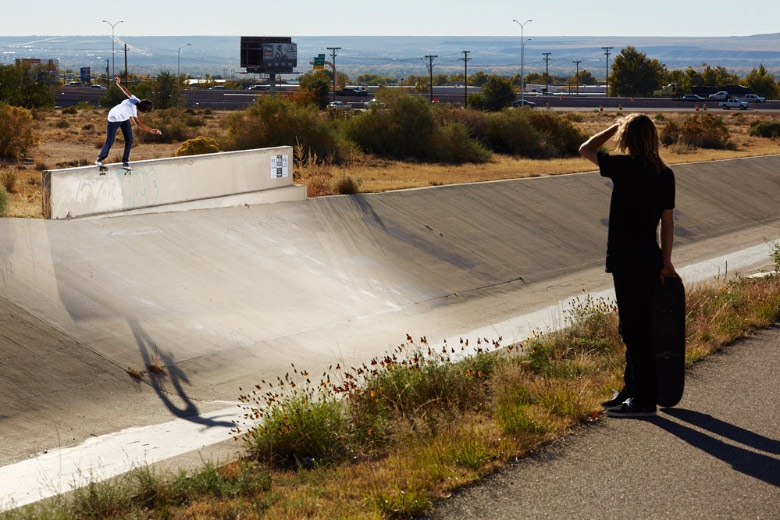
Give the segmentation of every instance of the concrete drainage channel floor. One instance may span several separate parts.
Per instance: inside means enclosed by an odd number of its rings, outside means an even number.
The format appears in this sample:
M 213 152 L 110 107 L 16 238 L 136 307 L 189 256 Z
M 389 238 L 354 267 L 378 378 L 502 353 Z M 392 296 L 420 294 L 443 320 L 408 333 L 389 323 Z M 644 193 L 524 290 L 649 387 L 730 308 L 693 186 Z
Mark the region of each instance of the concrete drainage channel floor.
M 149 462 L 207 445 L 227 435 L 240 387 L 287 372 L 291 363 L 315 372 L 335 362 L 354 363 L 384 353 L 411 336 L 425 336 L 433 343 L 467 337 L 501 338 L 504 344 L 525 339 L 530 330 L 559 325 L 563 300 L 583 293 L 600 294 L 612 285 L 602 266 L 610 187 L 595 173 L 317 199 L 268 205 L 78 221 L 0 220 L 0 274 L 2 364 L 4 376 L 0 388 L 3 410 L 0 482 L 6 482 L 12 467 L 37 481 L 27 495 L 7 495 L 3 483 L 3 505 L 13 499 L 17 505 L 72 486 L 74 473 L 104 475 L 125 471 L 128 465 Z M 769 244 L 779 233 L 780 159 L 772 157 L 675 166 L 678 185 L 675 262 L 690 283 L 769 262 Z M 155 355 L 170 369 L 164 389 L 138 383 L 127 375 L 127 368 L 144 368 Z M 60 462 L 45 470 L 47 457 Z M 195 439 L 195 444 L 178 443 L 184 437 Z M 157 444 L 148 442 L 149 434 L 162 440 Z M 113 446 L 107 455 L 97 445 Z

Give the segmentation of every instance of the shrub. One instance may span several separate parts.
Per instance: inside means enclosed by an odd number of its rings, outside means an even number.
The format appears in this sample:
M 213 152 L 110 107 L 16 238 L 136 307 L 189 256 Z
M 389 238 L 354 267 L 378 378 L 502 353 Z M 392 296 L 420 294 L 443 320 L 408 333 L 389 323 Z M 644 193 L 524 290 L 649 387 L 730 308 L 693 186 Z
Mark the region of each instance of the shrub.
M 544 138 L 544 141 L 547 147 L 548 155 L 553 157 L 560 156 L 577 156 L 580 144 L 585 141 L 587 137 L 574 126 L 570 120 L 547 112 L 540 112 L 532 111 L 528 117 L 531 124 Z
M 407 158 L 460 163 L 469 162 L 482 163 L 490 159 L 490 151 L 472 137 L 468 124 L 461 123 L 466 120 L 443 109 L 437 109 L 436 114 L 424 98 L 408 96 L 395 96 L 387 99 L 388 110 L 373 110 L 354 117 L 342 123 L 342 128 L 346 137 L 357 144 L 363 151 L 380 156 L 403 159 Z
M 203 154 L 216 153 L 220 151 L 218 142 L 213 138 L 204 136 L 200 136 L 186 141 L 177 149 L 175 155 L 178 156 L 199 155 Z
M 483 145 L 478 141 L 470 136 L 467 127 L 461 123 L 451 123 L 444 126 L 441 130 L 441 144 L 435 147 L 437 159 L 444 161 L 458 163 L 484 163 L 490 160 L 492 153 Z
M 542 137 L 536 129 L 530 124 L 526 110 L 506 110 L 499 113 L 489 114 L 486 134 L 481 138 L 486 146 L 495 152 L 517 155 L 535 158 L 544 158 L 549 155 L 542 142 Z
M 674 121 L 670 121 L 665 124 L 661 130 L 659 135 L 659 139 L 662 145 L 666 146 L 670 146 L 674 144 L 678 143 L 680 135 L 680 128 L 678 124 Z
M 729 145 L 729 132 L 722 118 L 707 114 L 700 113 L 692 116 L 683 121 L 679 128 L 679 134 L 678 141 L 684 144 L 698 148 L 719 149 L 727 149 Z
M 308 465 L 314 461 L 337 460 L 345 449 L 341 441 L 344 439 L 346 422 L 343 416 L 341 402 L 333 398 L 315 397 L 314 393 L 303 391 L 291 395 L 287 399 L 268 410 L 249 442 L 251 452 L 259 459 L 293 466 L 298 465 Z
M 780 137 L 780 121 L 776 120 L 770 121 L 763 121 L 751 126 L 749 131 L 749 135 L 754 136 L 768 138 L 776 138 Z
M 6 157 L 13 158 L 17 160 L 30 149 L 38 145 L 40 141 L 40 136 L 34 131 L 33 116 L 31 112 L 24 108 L 13 106 L 0 102 L 0 157 Z
M 9 170 L 10 171 L 5 171 L 0 174 L 0 185 L 2 185 L 8 193 L 14 193 L 17 179 L 17 175 L 15 171 Z
M 146 132 L 140 132 L 134 133 L 140 142 L 151 143 L 169 143 L 182 142 L 197 137 L 194 129 L 202 124 L 197 117 L 186 113 L 185 110 L 178 108 L 171 108 L 162 110 L 156 110 L 149 114 L 142 114 L 140 117 L 141 121 L 147 126 L 161 129 L 162 135 L 151 134 Z
M 295 103 L 280 97 L 261 96 L 253 106 L 230 116 L 227 121 L 227 147 L 237 150 L 279 146 L 295 146 L 297 142 L 303 146 L 303 150 L 312 152 L 322 158 L 331 158 L 338 162 L 346 159 L 353 151 L 352 144 L 341 138 L 330 123 L 322 117 L 315 106 L 300 106 Z
M 4 186 L 0 185 L 0 217 L 6 217 L 10 203 L 10 196 Z
M 336 181 L 336 191 L 340 194 L 355 194 L 359 192 L 359 189 L 363 182 L 361 177 L 354 178 L 349 175 L 345 174 Z
M 470 137 L 478 138 L 486 133 L 488 115 L 483 111 L 475 109 L 470 109 L 464 110 L 453 107 L 452 105 L 438 104 L 433 107 L 435 116 L 438 122 L 445 126 L 448 124 L 455 123 L 463 125 L 467 130 Z

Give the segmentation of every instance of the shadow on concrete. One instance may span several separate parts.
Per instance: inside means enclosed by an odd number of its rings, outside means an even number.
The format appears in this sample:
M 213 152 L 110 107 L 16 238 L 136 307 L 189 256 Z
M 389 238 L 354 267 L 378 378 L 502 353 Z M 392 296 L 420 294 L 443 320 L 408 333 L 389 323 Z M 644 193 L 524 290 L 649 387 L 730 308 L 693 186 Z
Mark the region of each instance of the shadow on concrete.
M 155 391 L 161 401 L 173 416 L 191 422 L 202 425 L 207 428 L 220 427 L 232 428 L 236 425 L 229 421 L 220 421 L 200 416 L 196 405 L 184 390 L 184 385 L 190 385 L 189 380 L 182 370 L 177 367 L 171 356 L 158 350 L 156 345 L 139 323 L 133 319 L 128 321 L 138 345 L 139 351 L 146 367 L 158 364 L 155 355 L 159 356 L 159 364 L 162 364 L 167 372 L 167 376 L 150 372 L 148 382 Z M 171 398 L 171 394 L 181 400 L 182 405 L 177 405 Z M 167 380 L 172 384 L 173 390 L 168 389 Z
M 750 448 L 776 454 L 778 453 L 778 441 L 757 434 L 702 413 L 684 409 L 665 409 L 664 412 L 693 426 L 730 440 L 743 446 L 731 444 L 688 426 L 659 416 L 653 417 L 649 421 L 691 445 L 718 459 L 731 465 L 734 470 L 780 488 L 780 474 L 777 460 L 769 456 L 751 450 Z

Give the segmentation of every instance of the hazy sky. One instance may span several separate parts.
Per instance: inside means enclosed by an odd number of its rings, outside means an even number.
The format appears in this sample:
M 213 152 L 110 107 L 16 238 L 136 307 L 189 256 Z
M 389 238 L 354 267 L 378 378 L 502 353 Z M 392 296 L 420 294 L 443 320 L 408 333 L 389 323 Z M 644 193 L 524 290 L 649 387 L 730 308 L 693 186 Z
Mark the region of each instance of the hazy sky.
M 279 0 L 272 2 L 253 0 L 192 0 L 181 2 L 142 0 L 100 3 L 83 0 L 39 0 L 33 4 L 5 1 L 0 18 L 0 36 L 54 35 L 99 35 L 111 32 L 111 27 L 101 20 L 124 21 L 114 27 L 116 36 L 157 36 L 198 35 L 341 36 L 362 35 L 393 36 L 520 36 L 520 27 L 512 21 L 534 20 L 524 28 L 524 36 L 740 36 L 780 32 L 780 3 L 776 0 L 752 0 L 743 4 L 729 0 L 657 0 L 650 2 L 622 2 L 615 0 L 538 0 L 526 2 L 514 0 L 408 0 L 343 2 L 322 0 Z

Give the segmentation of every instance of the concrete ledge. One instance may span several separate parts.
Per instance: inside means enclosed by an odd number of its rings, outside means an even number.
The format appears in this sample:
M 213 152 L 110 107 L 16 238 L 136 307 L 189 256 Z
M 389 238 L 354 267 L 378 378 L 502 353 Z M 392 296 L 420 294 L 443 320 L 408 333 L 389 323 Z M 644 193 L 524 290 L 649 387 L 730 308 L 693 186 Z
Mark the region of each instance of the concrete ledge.
M 44 218 L 61 219 L 113 214 L 142 213 L 211 208 L 302 200 L 306 200 L 306 187 L 293 185 L 293 147 L 280 147 L 133 162 L 133 171 L 127 174 L 119 164 L 109 164 L 107 173 L 101 174 L 96 166 L 43 171 L 42 176 Z

